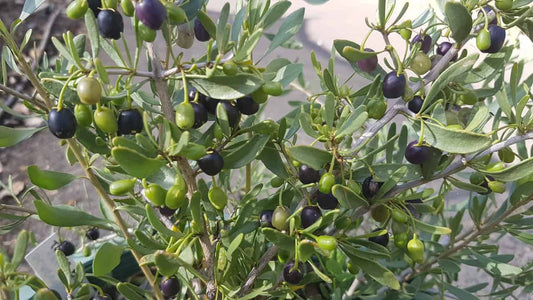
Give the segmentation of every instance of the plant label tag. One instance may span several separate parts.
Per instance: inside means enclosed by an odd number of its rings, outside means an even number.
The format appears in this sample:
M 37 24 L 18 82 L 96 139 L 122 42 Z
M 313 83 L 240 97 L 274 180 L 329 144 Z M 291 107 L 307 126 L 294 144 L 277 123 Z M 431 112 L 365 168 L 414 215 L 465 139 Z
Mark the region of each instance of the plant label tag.
M 54 248 L 54 243 L 58 240 L 57 233 L 52 234 L 38 245 L 24 257 L 37 276 L 50 288 L 58 292 L 66 300 L 67 296 L 64 286 L 57 275 L 57 270 L 59 269 Z

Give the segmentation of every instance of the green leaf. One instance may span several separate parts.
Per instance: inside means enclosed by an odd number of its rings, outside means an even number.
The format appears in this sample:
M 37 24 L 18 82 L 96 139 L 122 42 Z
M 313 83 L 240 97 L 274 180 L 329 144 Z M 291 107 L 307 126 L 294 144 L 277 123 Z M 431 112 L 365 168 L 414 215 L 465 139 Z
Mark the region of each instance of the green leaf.
M 260 155 L 257 157 L 262 161 L 266 168 L 279 177 L 285 179 L 289 177 L 289 175 L 286 169 L 285 164 L 281 158 L 280 153 L 278 152 L 273 144 L 269 144 L 267 143 Z
M 63 252 L 59 250 L 56 250 L 55 252 L 58 264 L 66 280 L 67 284 L 67 286 L 71 286 L 72 274 L 70 268 L 70 264 L 67 258 Z
M 19 18 L 22 22 L 24 20 L 36 11 L 45 1 L 46 0 L 25 0 L 24 5 L 22 9 L 21 16 L 20 14 Z
M 438 149 L 452 153 L 465 154 L 477 152 L 491 145 L 491 140 L 490 136 L 471 132 L 464 130 L 456 130 L 440 126 L 429 122 L 425 122 L 425 131 L 424 138 L 427 143 Z M 419 127 L 419 125 L 415 123 L 415 127 Z
M 325 274 L 310 261 L 308 261 L 312 268 L 314 273 L 323 281 L 327 283 L 331 284 L 332 282 L 331 278 L 329 277 Z
M 80 127 L 78 126 L 76 133 L 76 139 L 90 152 L 102 154 L 106 155 L 110 154 L 110 150 L 107 145 L 108 144 L 103 144 L 96 141 L 97 135 L 92 132 L 87 128 Z
M 385 72 L 379 65 L 376 69 L 376 70 L 370 73 L 363 72 L 357 65 L 357 63 L 349 60 L 349 58 L 345 56 L 343 52 L 344 48 L 348 46 L 355 49 L 360 49 L 360 45 L 351 41 L 337 39 L 339 40 L 334 40 L 334 46 L 336 51 L 344 58 L 349 61 L 349 62 L 353 69 L 357 71 L 358 74 L 368 79 L 373 80 L 376 75 L 381 74 L 385 75 Z
M 372 57 L 376 56 L 380 53 L 376 52 L 366 52 L 357 48 L 350 46 L 345 46 L 342 50 L 342 54 L 347 60 L 351 62 L 355 62 Z
M 148 236 L 147 234 L 140 230 L 135 230 L 134 233 L 135 236 L 142 246 L 143 246 L 150 249 L 162 250 L 166 248 L 166 246 Z
M 358 208 L 362 206 L 369 206 L 368 202 L 363 198 L 355 193 L 350 189 L 343 185 L 337 184 L 332 187 L 332 194 L 336 197 L 339 202 L 341 206 L 347 209 L 354 209 Z
M 378 8 L 379 22 L 382 28 L 385 28 L 386 8 L 386 0 L 379 0 Z
M 0 126 L 0 147 L 8 147 L 13 146 L 29 138 L 34 134 L 40 131 L 46 127 L 34 128 L 13 128 L 2 126 Z
M 304 14 L 305 8 L 300 8 L 292 13 L 286 17 L 269 47 L 263 56 L 265 56 L 281 45 L 287 41 L 299 31 L 302 25 L 304 18 Z
M 372 166 L 375 177 L 381 180 L 388 178 L 397 170 L 402 167 L 407 167 L 407 172 L 403 180 L 406 181 L 414 180 L 420 178 L 420 167 L 416 165 L 408 164 L 376 164 Z M 355 169 L 352 173 L 354 181 L 355 180 L 361 181 L 370 176 L 371 174 L 367 166 Z
M 105 275 L 109 273 L 116 267 L 120 264 L 120 259 L 123 252 L 123 247 L 119 246 L 109 243 L 104 243 L 97 251 L 94 258 L 93 263 L 93 272 L 95 276 L 101 276 Z
M 149 176 L 157 171 L 167 163 L 162 160 L 149 158 L 143 155 L 128 148 L 120 147 L 114 147 L 111 152 L 112 156 L 116 160 L 123 170 L 127 172 L 130 175 L 139 178 L 145 178 Z
M 458 180 L 452 177 L 447 177 L 446 179 L 453 185 L 457 187 L 458 188 L 465 190 L 470 191 L 481 193 L 485 193 L 489 190 L 479 185 L 475 185 L 461 180 Z
M 473 295 L 465 290 L 447 283 L 444 283 L 447 290 L 454 295 L 457 296 L 457 299 L 466 300 L 478 300 L 479 298 Z
M 483 255 L 471 250 L 471 252 L 475 257 L 477 261 L 482 267 L 488 271 L 497 275 L 504 276 L 513 276 L 522 273 L 522 269 L 518 267 L 503 263 L 497 261 L 489 258 Z
M 532 182 L 527 182 L 518 186 L 513 192 L 510 197 L 510 202 L 512 205 L 516 205 L 523 202 L 532 197 L 533 193 L 533 184 L 530 183 Z
M 100 46 L 99 31 L 97 25 L 96 18 L 94 14 L 86 13 L 85 16 L 85 23 L 90 42 L 91 47 L 91 51 L 93 58 L 97 58 L 99 55 L 100 50 Z
M 282 17 L 291 5 L 291 1 L 287 1 L 283 0 L 285 1 L 280 1 L 272 5 L 264 15 L 260 24 L 265 29 L 269 28 L 271 26 Z
M 298 77 L 303 71 L 303 64 L 299 63 L 294 63 L 296 64 L 289 64 L 284 66 L 277 70 L 276 76 L 274 77 L 272 81 L 280 82 L 284 88 L 285 87 L 286 87 Z
M 169 236 L 177 238 L 181 238 L 183 235 L 177 232 L 171 230 L 164 225 L 158 217 L 155 212 L 153 208 L 148 204 L 147 203 L 145 207 L 148 220 L 150 223 L 154 228 L 157 231 L 161 234 L 165 236 Z
M 468 125 L 464 130 L 467 131 L 472 131 L 479 127 L 479 126 L 483 124 L 489 115 L 489 108 L 485 106 L 478 106 L 475 114 L 472 118 L 472 119 Z
M 18 234 L 14 249 L 13 250 L 13 255 L 11 260 L 11 264 L 14 269 L 17 269 L 23 260 L 26 253 L 29 240 L 30 236 L 27 230 L 23 230 Z
M 356 131 L 361 128 L 361 127 L 366 121 L 368 117 L 368 113 L 366 111 L 366 106 L 358 106 L 351 114 L 349 118 L 344 121 L 342 125 L 337 132 L 336 135 L 337 138 L 340 138 L 344 136 L 350 136 Z
M 155 260 L 155 264 L 157 268 L 159 273 L 160 273 L 164 276 L 172 276 L 176 274 L 180 266 L 183 262 L 179 259 L 178 255 L 164 251 L 157 251 L 154 256 Z
M 95 217 L 75 207 L 64 205 L 59 205 L 53 206 L 45 204 L 43 201 L 35 200 L 34 203 L 39 218 L 44 222 L 50 225 L 61 227 L 90 226 L 95 226 L 99 227 L 110 228 L 112 223 L 108 220 Z
M 231 100 L 251 94 L 262 86 L 264 82 L 261 78 L 248 74 L 241 74 L 243 73 L 232 76 L 215 75 L 209 78 L 189 78 L 188 82 L 192 84 L 199 92 L 212 98 L 224 100 Z
M 459 43 L 466 39 L 469 35 L 472 28 L 472 19 L 471 15 L 468 11 L 465 6 L 458 2 L 447 2 L 445 6 L 445 11 L 446 19 L 452 33 L 451 34 L 455 41 Z
M 77 65 L 77 63 L 73 56 L 71 54 L 67 47 L 63 44 L 62 44 L 60 40 L 55 37 L 52 37 L 51 39 L 53 44 L 57 50 L 60 54 L 62 56 L 66 59 L 73 65 Z
M 520 163 L 519 163 L 496 172 L 488 172 L 485 170 L 480 169 L 479 171 L 485 174 L 489 175 L 493 177 L 497 180 L 505 182 L 512 182 L 533 174 L 533 157 L 521 161 Z
M 56 190 L 68 184 L 74 180 L 78 178 L 78 177 L 70 174 L 52 171 L 40 170 L 38 166 L 32 165 L 27 168 L 27 172 L 31 182 L 36 185 L 44 189 L 49 190 Z
M 257 29 L 251 36 L 247 38 L 242 47 L 239 48 L 234 57 L 233 60 L 237 62 L 242 61 L 243 61 L 249 58 L 254 49 L 257 45 L 263 34 L 263 30 L 261 29 Z
M 130 283 L 126 283 L 122 282 L 116 285 L 116 287 L 120 294 L 123 295 L 126 299 L 131 300 L 143 300 L 147 299 L 143 291 L 138 287 Z
M 309 146 L 301 145 L 303 146 L 295 146 L 289 149 L 289 152 L 292 158 L 302 163 L 307 165 L 316 170 L 322 169 L 327 163 L 331 162 L 332 154 L 324 150 L 319 149 Z
M 269 135 L 254 135 L 253 137 L 237 149 L 232 149 L 231 151 L 222 153 L 224 160 L 224 169 L 236 169 L 240 168 L 253 161 L 263 150 L 270 137 Z
M 271 228 L 262 228 L 262 233 L 265 235 L 266 239 L 276 245 L 281 249 L 283 249 L 287 251 L 290 251 L 294 249 L 294 238 L 291 237 L 275 229 Z
M 376 196 L 377 199 L 381 198 L 386 193 L 398 184 L 398 182 L 402 181 L 407 173 L 408 169 L 406 166 L 402 166 L 396 170 L 388 178 L 380 188 L 378 193 Z
M 440 235 L 447 235 L 451 233 L 451 229 L 449 228 L 440 226 L 432 225 L 425 223 L 415 218 L 414 221 L 417 229 L 426 232 L 433 234 Z
M 217 36 L 217 27 L 216 25 L 211 19 L 204 11 L 200 10 L 197 15 L 198 20 L 199 20 L 211 37 L 214 38 Z
M 325 119 L 326 123 L 329 128 L 333 128 L 333 124 L 336 112 L 335 104 L 336 104 L 335 96 L 331 93 L 328 93 L 326 97 L 325 103 L 324 105 Z

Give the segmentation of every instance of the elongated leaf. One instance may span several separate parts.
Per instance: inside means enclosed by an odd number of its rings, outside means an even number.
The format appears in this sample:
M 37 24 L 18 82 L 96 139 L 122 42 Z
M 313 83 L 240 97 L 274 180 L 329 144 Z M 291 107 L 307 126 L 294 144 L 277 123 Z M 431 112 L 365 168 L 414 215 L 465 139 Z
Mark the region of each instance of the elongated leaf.
M 216 99 L 226 100 L 230 100 L 242 97 L 251 94 L 262 86 L 264 82 L 261 78 L 248 74 L 240 74 L 233 76 L 219 76 L 215 75 L 209 78 L 190 78 L 189 81 L 200 93 Z
M 290 149 L 290 154 L 292 158 L 302 163 L 307 165 L 316 170 L 323 168 L 325 164 L 331 162 L 332 156 L 329 152 L 309 146 L 295 146 Z
M 339 202 L 341 206 L 347 209 L 354 209 L 358 208 L 362 206 L 368 206 L 368 202 L 363 198 L 355 193 L 350 189 L 343 185 L 337 184 L 332 187 L 332 194 L 336 197 Z
M 182 236 L 183 235 L 178 232 L 172 231 L 163 224 L 156 214 L 153 208 L 148 204 L 147 203 L 145 208 L 148 219 L 148 220 L 153 227 L 161 234 L 165 236 L 171 236 L 177 238 L 181 238 Z
M 463 130 L 456 130 L 444 127 L 427 122 L 425 124 L 425 133 L 424 137 L 425 141 L 434 147 L 447 152 L 463 154 L 477 152 L 487 147 L 491 144 L 491 138 L 486 135 L 471 132 Z
M 414 221 L 417 229 L 421 230 L 422 231 L 434 234 L 443 235 L 447 235 L 451 233 L 451 229 L 446 227 L 437 226 L 425 223 L 415 218 Z
M 36 11 L 45 1 L 46 0 L 25 0 L 23 8 L 21 14 L 19 18 L 22 22 L 24 20 Z
M 285 179 L 289 177 L 289 175 L 286 169 L 285 164 L 281 158 L 280 154 L 275 148 L 274 144 L 267 144 L 261 153 L 258 158 L 262 161 L 266 168 L 279 177 Z
M 272 42 L 267 50 L 264 55 L 265 56 L 288 40 L 298 32 L 302 25 L 304 17 L 304 13 L 305 9 L 301 8 L 292 13 L 284 20 Z
M 285 1 L 280 1 L 272 5 L 268 10 L 263 17 L 262 22 L 261 20 L 264 29 L 267 29 L 282 17 L 291 5 L 291 1 L 287 1 L 283 0 Z
M 113 269 L 119 265 L 121 256 L 123 251 L 122 247 L 109 243 L 105 243 L 98 249 L 95 255 L 93 262 L 93 271 L 94 275 L 98 276 L 102 276 L 110 273 Z
M 39 200 L 35 200 L 34 203 L 39 218 L 44 222 L 50 225 L 62 227 L 89 226 L 95 226 L 109 228 L 112 223 L 108 220 L 95 217 L 75 207 L 63 205 L 50 206 Z
M 354 62 L 376 56 L 379 53 L 375 52 L 366 52 L 354 47 L 350 46 L 345 46 L 342 50 L 343 57 L 345 57 L 348 61 L 353 62 Z
M 263 30 L 262 29 L 258 29 L 246 40 L 242 47 L 240 47 L 234 57 L 234 60 L 238 62 L 241 61 L 248 59 L 251 54 L 258 43 L 263 34 Z
M 114 159 L 118 162 L 122 169 L 132 176 L 140 178 L 145 178 L 149 176 L 157 171 L 167 163 L 162 160 L 149 158 L 143 155 L 128 148 L 120 147 L 114 147 L 111 152 Z
M 116 287 L 120 294 L 124 296 L 126 299 L 131 300 L 145 300 L 146 296 L 142 293 L 141 292 L 142 290 L 136 286 L 130 283 L 126 283 L 122 282 L 116 285 Z
M 512 182 L 533 174 L 533 157 L 532 157 L 522 161 L 521 162 L 510 167 L 508 167 L 500 171 L 494 172 L 488 172 L 484 170 L 478 170 L 483 173 L 484 173 L 493 177 L 497 180 L 507 182 Z
M 93 58 L 97 58 L 99 54 L 100 50 L 100 44 L 99 33 L 96 21 L 96 16 L 95 18 L 94 14 L 86 13 L 85 16 L 85 23 L 90 42 L 91 48 L 91 50 Z
M 275 229 L 271 228 L 263 228 L 261 232 L 265 235 L 266 239 L 276 245 L 281 249 L 283 249 L 289 251 L 293 249 L 294 249 L 294 238 L 291 237 Z
M 347 118 L 337 132 L 336 135 L 337 138 L 340 138 L 344 136 L 350 136 L 356 131 L 364 124 L 368 117 L 368 113 L 366 111 L 366 106 L 359 106 L 353 111 L 348 119 Z
M 234 149 L 228 153 L 223 153 L 224 161 L 224 168 L 229 169 L 237 169 L 242 167 L 254 160 L 256 156 L 260 154 L 263 150 L 266 144 L 271 137 L 267 135 L 255 135 L 243 145 L 237 149 Z
M 13 256 L 11 260 L 12 267 L 16 269 L 20 264 L 23 260 L 26 253 L 29 241 L 30 236 L 27 230 L 23 230 L 18 234 L 15 246 L 13 252 Z
M 344 53 L 344 48 L 348 46 L 349 47 L 356 49 L 360 49 L 360 45 L 355 43 L 351 41 L 338 39 L 339 40 L 334 40 L 334 46 L 336 51 L 344 58 L 349 62 L 353 69 L 357 71 L 360 75 L 368 79 L 373 80 L 376 75 L 379 74 L 385 74 L 385 72 L 378 64 L 378 66 L 374 72 L 368 73 L 364 72 L 358 67 L 356 62 L 350 60 Z
M 13 146 L 29 138 L 34 134 L 40 131 L 46 127 L 36 128 L 13 128 L 2 126 L 0 126 L 0 147 L 8 147 Z
M 452 177 L 447 177 L 447 180 L 453 185 L 461 189 L 480 193 L 486 193 L 487 189 L 481 186 L 458 180 Z
M 468 11 L 465 6 L 458 2 L 450 2 L 452 1 L 446 3 L 445 7 L 445 11 L 446 19 L 452 33 L 452 36 L 458 44 L 468 37 L 472 28 L 472 19 L 471 15 Z
M 465 290 L 447 283 L 445 283 L 446 289 L 447 290 L 454 295 L 458 297 L 458 299 L 471 300 L 478 300 L 479 298 L 477 297 Z
M 27 168 L 27 172 L 31 182 L 36 185 L 44 189 L 51 190 L 55 190 L 60 188 L 68 184 L 74 180 L 78 178 L 78 177 L 70 174 L 52 171 L 40 170 L 38 166 L 32 165 Z
M 518 186 L 511 195 L 510 198 L 510 204 L 515 205 L 533 197 L 533 184 L 530 183 L 532 182 L 527 182 Z

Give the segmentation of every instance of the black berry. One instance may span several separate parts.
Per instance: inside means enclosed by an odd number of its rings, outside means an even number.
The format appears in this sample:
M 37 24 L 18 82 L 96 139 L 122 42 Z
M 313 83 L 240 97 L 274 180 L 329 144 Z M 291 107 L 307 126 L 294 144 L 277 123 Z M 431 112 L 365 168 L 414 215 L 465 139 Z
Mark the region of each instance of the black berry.
M 273 210 L 265 210 L 261 212 L 260 217 L 260 221 L 262 226 L 269 227 L 273 227 L 272 224 L 272 222 Z
M 58 250 L 64 253 L 66 255 L 64 256 L 69 256 L 73 254 L 75 251 L 75 246 L 69 241 L 63 241 L 57 245 L 56 250 Z
M 385 247 L 387 247 L 387 246 L 389 242 L 389 236 L 388 232 L 385 234 L 369 238 L 369 241 L 379 244 Z M 374 232 L 382 230 L 383 230 L 382 228 L 378 228 L 374 230 L 372 231 Z
M 136 109 L 129 109 L 121 111 L 118 117 L 118 135 L 127 135 L 139 133 L 143 130 L 143 118 L 140 112 Z
M 251 96 L 240 97 L 236 102 L 236 105 L 239 111 L 243 114 L 248 115 L 252 115 L 256 113 L 259 109 L 259 104 L 253 100 Z
M 300 216 L 301 218 L 301 223 L 304 229 L 315 223 L 322 215 L 320 208 L 317 206 L 307 206 L 302 209 Z
M 138 18 L 141 22 L 152 30 L 156 30 L 160 29 L 163 23 L 167 16 L 167 12 L 165 8 L 162 3 L 158 0 L 144 0 L 141 2 L 137 2 L 135 12 Z
M 405 91 L 406 79 L 403 73 L 397 76 L 396 70 L 387 74 L 384 79 L 382 88 L 384 96 L 387 98 L 394 98 L 401 97 Z
M 211 153 L 206 154 L 206 155 L 199 160 L 198 159 L 198 164 L 201 170 L 208 175 L 213 176 L 218 174 L 222 169 L 224 165 L 224 162 L 222 157 L 219 153 L 212 149 Z
M 330 193 L 327 194 L 317 191 L 317 202 L 320 208 L 325 209 L 334 209 L 338 207 L 339 203 L 336 197 L 334 196 Z
M 221 101 L 220 104 L 223 105 L 224 109 L 225 109 L 230 127 L 235 128 L 239 123 L 241 118 L 241 114 L 237 108 L 232 104 L 228 101 Z
M 357 61 L 357 66 L 363 71 L 368 73 L 372 72 L 377 69 L 378 61 L 377 55 L 375 55 L 362 60 Z M 365 48 L 364 51 L 367 52 L 374 52 L 374 50 L 373 49 Z
M 67 108 L 63 108 L 58 112 L 57 109 L 53 109 L 49 112 L 48 119 L 48 126 L 50 131 L 57 137 L 61 139 L 65 139 L 72 138 L 76 131 L 77 122 L 74 114 L 71 109 Z
M 383 184 L 383 182 L 378 182 L 374 181 L 372 177 L 368 177 L 363 181 L 362 188 L 362 192 L 364 196 L 368 199 L 372 198 L 373 197 L 377 194 L 378 194 L 380 188 Z
M 413 38 L 412 43 L 413 44 L 420 42 L 421 42 L 421 46 L 420 50 L 427 54 L 431 48 L 432 40 L 431 36 L 427 35 L 424 35 L 422 38 L 420 35 L 417 35 Z
M 506 35 L 506 31 L 502 27 L 495 25 L 489 25 L 488 30 L 490 34 L 491 42 L 490 47 L 487 49 L 482 51 L 482 52 L 487 53 L 496 53 L 501 50 L 502 47 L 505 41 Z
M 318 171 L 311 168 L 311 167 L 302 164 L 299 168 L 299 180 L 304 184 L 316 183 L 319 182 L 321 176 L 320 175 Z
M 97 228 L 90 228 L 86 233 L 86 237 L 90 240 L 97 240 L 99 238 L 100 234 L 99 229 Z
M 190 102 L 193 108 L 194 112 L 194 123 L 193 128 L 198 128 L 200 127 L 207 122 L 208 118 L 208 116 L 206 108 L 202 104 L 194 102 Z
M 437 51 L 436 51 L 438 55 L 444 56 L 453 46 L 454 45 L 449 42 L 443 42 L 437 47 Z M 451 59 L 454 61 L 457 59 L 457 54 Z
M 205 96 L 204 97 L 204 105 L 207 110 L 210 114 L 216 115 L 216 110 L 217 106 L 220 101 L 220 100 Z M 201 93 L 200 95 L 202 95 Z
M 101 34 L 104 38 L 113 39 L 115 40 L 120 39 L 122 33 L 124 29 L 124 26 L 121 14 L 117 11 L 111 10 L 102 10 L 98 15 L 98 27 Z
M 180 289 L 180 284 L 178 279 L 174 277 L 170 277 L 162 281 L 160 286 L 162 292 L 165 297 L 173 297 L 178 294 L 178 293 Z
M 204 42 L 209 40 L 210 39 L 210 35 L 202 24 L 199 19 L 195 19 L 194 26 L 194 30 L 195 36 L 198 41 Z
M 283 273 L 283 277 L 286 282 L 290 284 L 296 284 L 300 283 L 303 278 L 303 274 L 301 268 L 301 263 L 299 264 L 297 269 L 292 270 L 294 267 L 295 263 L 294 261 L 290 261 L 284 266 Z
M 159 206 L 159 211 L 161 215 L 168 217 L 172 216 L 176 211 L 176 209 L 172 209 L 165 206 L 161 206 L 160 208 Z
M 96 18 L 100 12 L 102 7 L 102 3 L 101 0 L 87 0 L 89 8 L 92 10 L 95 16 Z
M 407 161 L 413 164 L 422 164 L 426 162 L 431 156 L 431 148 L 427 146 L 423 145 L 418 145 L 417 146 L 418 142 L 416 140 L 411 142 L 407 145 L 405 153 L 405 157 Z
M 408 104 L 408 109 L 414 113 L 416 114 L 419 113 L 422 107 L 424 101 L 419 95 L 415 96 L 414 97 Z

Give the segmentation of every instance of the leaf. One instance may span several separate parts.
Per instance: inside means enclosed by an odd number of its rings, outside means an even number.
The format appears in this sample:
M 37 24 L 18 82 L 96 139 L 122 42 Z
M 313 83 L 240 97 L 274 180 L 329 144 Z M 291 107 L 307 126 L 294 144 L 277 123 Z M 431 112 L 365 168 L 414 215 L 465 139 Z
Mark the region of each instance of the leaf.
M 212 38 L 215 38 L 217 35 L 217 27 L 213 21 L 211 19 L 204 11 L 200 10 L 197 15 L 198 20 L 199 20 L 205 29 Z
M 280 82 L 284 88 L 285 87 L 286 87 L 298 77 L 303 71 L 303 64 L 299 63 L 294 63 L 296 64 L 289 64 L 282 67 L 278 70 L 277 69 L 277 73 L 275 77 L 272 81 Z
M 23 260 L 26 253 L 28 244 L 29 242 L 30 236 L 27 230 L 23 230 L 18 234 L 14 249 L 13 250 L 13 256 L 11 260 L 11 264 L 14 269 L 17 269 Z
M 147 298 L 146 297 L 141 291 L 138 287 L 130 283 L 126 283 L 122 282 L 116 285 L 116 287 L 120 294 L 122 294 L 126 299 L 131 300 L 144 300 Z
M 20 17 L 19 15 L 19 19 L 22 21 L 24 20 L 36 11 L 45 1 L 46 0 L 25 0 L 23 8 Z
M 288 40 L 297 33 L 300 29 L 302 25 L 304 18 L 304 14 L 305 8 L 300 8 L 292 13 L 288 16 L 284 20 L 272 42 L 263 56 L 265 56 Z
M 70 268 L 70 264 L 67 258 L 63 252 L 59 250 L 55 251 L 57 261 L 61 271 L 65 278 L 67 283 L 67 287 L 71 285 L 72 275 Z
M 332 193 L 339 202 L 341 206 L 347 209 L 354 209 L 358 208 L 362 206 L 369 206 L 368 202 L 363 198 L 355 193 L 350 189 L 343 185 L 337 184 L 332 187 Z
M 264 82 L 261 78 L 248 74 L 241 74 L 243 73 L 232 76 L 215 75 L 209 78 L 188 78 L 188 82 L 192 84 L 199 92 L 212 98 L 224 100 L 231 100 L 251 94 L 262 86 Z
M 488 271 L 497 275 L 504 276 L 514 276 L 522 273 L 522 269 L 518 267 L 503 263 L 497 261 L 489 258 L 474 251 L 470 251 L 475 257 L 477 261 L 482 267 Z
M 491 145 L 491 138 L 487 135 L 474 133 L 464 130 L 456 130 L 444 127 L 427 122 L 424 123 L 425 129 L 424 139 L 427 143 L 436 148 L 452 153 L 465 154 L 477 152 Z
M 56 190 L 68 184 L 74 180 L 78 178 L 78 177 L 70 174 L 52 171 L 40 170 L 38 166 L 32 165 L 27 168 L 27 172 L 31 182 L 36 185 L 44 189 L 49 190 Z
M 446 287 L 446 291 L 447 290 L 454 295 L 457 296 L 457 299 L 466 300 L 475 300 L 480 299 L 465 290 L 447 283 L 444 283 Z
M 263 30 L 261 29 L 257 29 L 251 36 L 247 38 L 243 45 L 239 48 L 234 57 L 233 60 L 237 62 L 243 61 L 249 58 L 254 49 L 263 35 Z
M 267 240 L 278 246 L 281 249 L 283 249 L 287 251 L 290 251 L 294 249 L 294 238 L 291 237 L 275 229 L 271 228 L 262 228 L 262 232 L 265 236 Z
M 496 172 L 488 172 L 484 170 L 480 169 L 479 171 L 485 174 L 489 175 L 493 177 L 497 180 L 505 182 L 512 182 L 533 174 L 533 157 L 531 157 L 522 161 L 519 163 Z
M 344 136 L 350 136 L 356 131 L 361 128 L 361 127 L 366 121 L 368 117 L 368 113 L 366 112 L 366 108 L 363 104 L 363 106 L 358 106 L 351 114 L 349 118 L 344 121 L 342 125 L 339 129 L 336 134 L 336 138 L 340 138 Z
M 416 228 L 422 231 L 437 235 L 447 235 L 451 233 L 451 229 L 449 228 L 440 226 L 432 225 L 425 223 L 415 218 L 414 219 L 413 219 L 415 223 L 416 227 Z
M 445 11 L 446 19 L 451 31 L 452 36 L 456 42 L 460 43 L 468 37 L 472 28 L 472 19 L 471 15 L 468 11 L 465 6 L 458 2 L 447 2 L 445 6 Z
M 333 124 L 336 112 L 335 106 L 336 102 L 335 97 L 332 93 L 328 93 L 326 97 L 325 103 L 324 106 L 325 119 L 326 123 L 329 128 L 333 128 Z
M 35 200 L 34 203 L 39 218 L 44 222 L 50 225 L 61 227 L 90 226 L 109 228 L 112 223 L 108 220 L 95 217 L 75 207 L 64 205 L 59 205 L 53 206 L 45 204 L 43 201 Z
M 155 260 L 155 264 L 157 268 L 159 273 L 160 273 L 164 276 L 171 276 L 177 273 L 180 266 L 183 262 L 179 259 L 178 255 L 164 251 L 157 251 L 154 256 Z
M 480 193 L 484 193 L 488 192 L 488 190 L 480 185 L 476 185 L 456 179 L 452 177 L 447 177 L 446 179 L 453 185 L 461 189 Z
M 272 25 L 282 17 L 291 5 L 291 1 L 287 1 L 283 0 L 285 1 L 280 1 L 272 5 L 265 14 L 261 22 L 262 27 L 265 29 L 269 28 Z
M 97 251 L 94 258 L 92 268 L 93 266 L 93 272 L 95 276 L 101 276 L 105 275 L 109 273 L 116 267 L 120 264 L 120 259 L 123 252 L 123 248 L 119 246 L 109 243 L 104 243 Z
M 164 236 L 169 236 L 177 238 L 181 238 L 182 236 L 183 235 L 178 232 L 172 231 L 163 224 L 156 214 L 153 208 L 148 204 L 146 204 L 145 208 L 148 219 L 148 220 L 155 230 Z
M 385 28 L 386 18 L 386 0 L 379 0 L 378 5 L 379 24 L 380 24 L 382 28 Z
M 329 284 L 333 283 L 332 282 L 331 278 L 329 277 L 325 274 L 310 261 L 309 262 L 309 263 L 311 266 L 313 270 L 313 271 L 320 279 Z
M 300 146 L 295 146 L 289 149 L 290 156 L 301 163 L 305 164 L 316 170 L 322 169 L 327 163 L 331 162 L 332 156 L 329 152 L 309 146 L 302 145 Z
M 375 177 L 381 180 L 388 178 L 398 169 L 402 167 L 407 167 L 407 172 L 403 180 L 406 181 L 414 180 L 420 178 L 421 175 L 419 166 L 410 164 L 376 164 L 372 166 Z M 354 181 L 355 180 L 361 181 L 370 176 L 371 174 L 367 166 L 355 169 L 352 173 Z
M 33 128 L 12 128 L 4 126 L 0 126 L 0 147 L 10 147 L 15 145 L 29 138 L 36 133 L 47 127 Z
M 224 169 L 236 169 L 240 168 L 253 161 L 263 150 L 270 137 L 269 135 L 254 135 L 251 139 L 237 149 L 233 149 L 229 152 L 223 152 L 224 164 Z
M 376 52 L 366 52 L 357 48 L 350 46 L 345 46 L 342 50 L 343 57 L 345 57 L 348 61 L 353 62 L 355 62 L 372 57 L 376 56 L 380 53 Z
M 385 75 L 385 71 L 378 65 L 378 66 L 375 71 L 374 71 L 370 73 L 364 72 L 358 67 L 356 62 L 350 61 L 346 55 L 345 57 L 343 52 L 344 48 L 348 46 L 353 48 L 356 49 L 360 49 L 360 45 L 353 42 L 352 41 L 344 40 L 336 39 L 338 40 L 334 40 L 334 46 L 336 51 L 344 58 L 350 62 L 350 64 L 354 70 L 356 70 L 358 74 L 368 79 L 373 80 L 376 75 L 381 74 Z
M 485 121 L 489 114 L 489 108 L 484 106 L 478 106 L 478 108 L 474 116 L 468 125 L 464 130 L 467 131 L 472 131 L 479 127 Z
M 120 147 L 114 147 L 111 152 L 112 156 L 116 160 L 123 170 L 127 172 L 130 175 L 139 178 L 145 178 L 149 176 L 157 171 L 167 163 L 162 160 L 149 158 L 143 155 L 128 148 Z
M 257 158 L 262 161 L 266 168 L 279 177 L 285 179 L 289 177 L 289 175 L 286 169 L 285 164 L 281 158 L 280 154 L 275 148 L 274 144 L 268 144 Z
M 99 31 L 97 25 L 96 18 L 94 14 L 86 13 L 85 16 L 85 24 L 89 38 L 91 47 L 91 51 L 93 58 L 97 58 L 99 55 L 100 50 L 100 46 Z
M 532 197 L 533 193 L 533 184 L 530 183 L 532 182 L 527 182 L 518 186 L 513 192 L 510 197 L 510 202 L 512 205 L 516 205 L 523 202 Z

